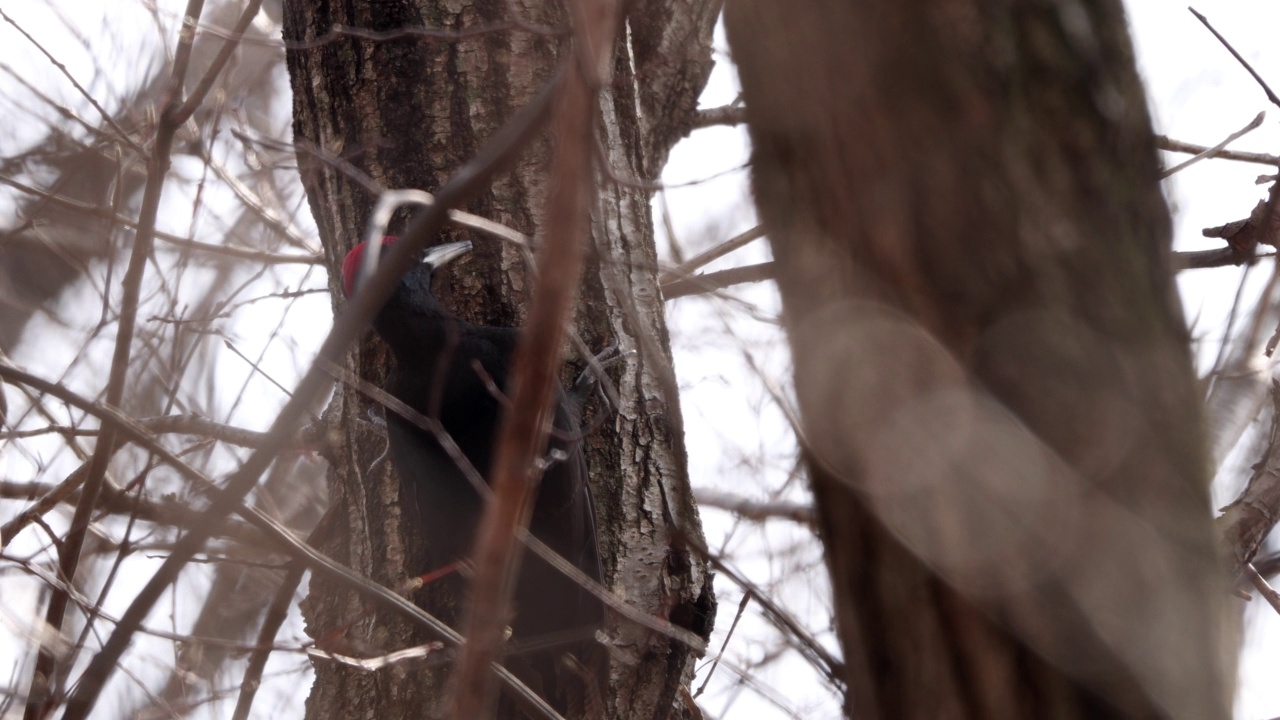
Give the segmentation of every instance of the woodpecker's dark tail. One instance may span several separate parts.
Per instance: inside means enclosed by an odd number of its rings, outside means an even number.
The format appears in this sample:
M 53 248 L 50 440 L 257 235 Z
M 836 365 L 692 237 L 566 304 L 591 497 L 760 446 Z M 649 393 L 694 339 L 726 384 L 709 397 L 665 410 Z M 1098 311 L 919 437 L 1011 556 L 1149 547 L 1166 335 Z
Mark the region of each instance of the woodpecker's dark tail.
M 556 644 L 552 647 L 521 652 L 517 646 L 504 662 L 507 668 L 568 720 L 589 720 L 604 716 L 608 676 L 608 654 L 603 645 L 593 639 Z M 526 716 L 515 708 L 514 702 L 504 697 L 499 705 L 497 717 L 504 720 L 508 718 L 522 719 Z

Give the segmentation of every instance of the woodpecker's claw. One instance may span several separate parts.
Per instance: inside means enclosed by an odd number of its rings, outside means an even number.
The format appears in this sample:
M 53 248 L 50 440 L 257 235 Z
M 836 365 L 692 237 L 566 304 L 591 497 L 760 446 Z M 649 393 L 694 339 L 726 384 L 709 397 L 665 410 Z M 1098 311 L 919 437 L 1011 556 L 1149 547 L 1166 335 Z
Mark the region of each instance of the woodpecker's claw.
M 372 476 L 387 459 L 390 452 L 390 443 L 387 434 L 387 424 L 385 418 L 379 406 L 371 406 L 366 409 L 367 422 L 378 430 L 377 434 L 384 438 L 386 442 L 384 449 L 371 463 L 366 472 L 366 476 Z
M 602 390 L 602 397 L 610 407 L 617 407 L 616 392 L 608 378 L 603 375 L 603 371 L 635 354 L 634 352 L 619 352 L 619 342 L 615 339 L 611 344 L 595 355 L 575 381 L 567 395 L 580 412 L 593 392 L 598 388 Z

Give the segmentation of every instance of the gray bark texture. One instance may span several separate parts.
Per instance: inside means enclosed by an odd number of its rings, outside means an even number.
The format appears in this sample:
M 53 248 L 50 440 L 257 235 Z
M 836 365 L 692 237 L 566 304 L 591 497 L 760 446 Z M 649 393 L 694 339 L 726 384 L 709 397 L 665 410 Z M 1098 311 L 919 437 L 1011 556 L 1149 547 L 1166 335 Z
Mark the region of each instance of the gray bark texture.
M 836 621 L 845 654 L 849 715 L 860 719 L 1017 718 L 1229 718 L 1235 649 L 1225 576 L 1220 574 L 1207 497 L 1208 465 L 1186 333 L 1171 279 L 1169 217 L 1160 188 L 1150 121 L 1119 1 L 880 0 L 779 3 L 772 0 L 730 0 L 725 20 L 746 101 L 757 203 L 776 258 L 808 461 L 835 594 Z
M 709 1 L 653 0 L 632 5 L 626 39 L 617 49 L 612 86 L 604 89 L 598 125 L 602 176 L 591 224 L 593 244 L 575 320 L 576 332 L 593 351 L 617 341 L 622 351 L 636 353 L 610 371 L 622 402 L 618 409 L 589 408 L 587 447 L 607 586 L 634 606 L 707 637 L 716 609 L 705 562 L 684 547 L 682 536 L 702 537 L 688 482 L 680 414 L 658 282 L 648 191 L 607 177 L 655 180 L 673 143 L 690 127 L 697 97 L 711 68 L 710 35 L 719 5 Z M 284 32 L 293 91 L 299 163 L 328 259 L 337 308 L 340 261 L 364 233 L 378 190 L 397 188 L 435 189 L 542 87 L 568 43 L 568 21 L 557 3 L 429 1 L 353 2 L 286 1 Z M 412 566 L 417 538 L 402 522 L 399 485 L 388 463 L 373 464 L 387 441 L 366 419 L 372 403 L 345 387 L 327 410 L 338 449 L 330 476 L 330 492 L 343 532 L 323 541 L 325 551 L 392 588 L 425 569 Z M 688 717 L 681 697 L 696 658 L 686 646 L 622 620 L 609 621 L 609 678 L 604 717 Z M 445 708 L 444 664 L 406 663 L 373 673 L 318 662 L 307 717 L 435 717 Z M 519 249 L 476 237 L 474 255 L 451 272 L 440 293 L 459 315 L 487 325 L 519 325 L 529 283 Z M 546 193 L 546 164 L 552 139 L 544 136 L 466 210 L 537 237 Z M 390 613 L 378 612 L 344 632 L 344 644 L 372 656 L 421 643 L 430 639 Z M 304 610 L 311 635 L 322 637 L 362 614 L 363 599 L 315 580 Z M 377 383 L 386 373 L 388 353 L 372 336 L 350 358 L 354 372 Z M 461 599 L 445 585 L 415 594 L 415 600 L 456 627 Z M 378 38 L 333 32 L 337 26 L 384 34 Z M 413 33 L 422 28 L 462 34 L 444 39 Z M 395 233 L 410 213 L 402 210 L 390 229 Z M 514 17 L 543 32 L 511 26 Z M 565 379 L 583 365 L 576 357 Z M 463 237 L 453 229 L 441 242 Z

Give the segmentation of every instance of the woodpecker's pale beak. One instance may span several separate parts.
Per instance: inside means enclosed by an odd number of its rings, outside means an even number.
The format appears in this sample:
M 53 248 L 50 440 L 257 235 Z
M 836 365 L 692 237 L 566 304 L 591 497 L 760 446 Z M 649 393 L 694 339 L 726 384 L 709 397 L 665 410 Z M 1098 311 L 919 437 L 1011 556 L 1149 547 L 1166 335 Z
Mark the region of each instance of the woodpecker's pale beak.
M 472 251 L 472 242 L 468 240 L 439 245 L 428 248 L 423 253 L 422 262 L 431 267 L 433 271 Z

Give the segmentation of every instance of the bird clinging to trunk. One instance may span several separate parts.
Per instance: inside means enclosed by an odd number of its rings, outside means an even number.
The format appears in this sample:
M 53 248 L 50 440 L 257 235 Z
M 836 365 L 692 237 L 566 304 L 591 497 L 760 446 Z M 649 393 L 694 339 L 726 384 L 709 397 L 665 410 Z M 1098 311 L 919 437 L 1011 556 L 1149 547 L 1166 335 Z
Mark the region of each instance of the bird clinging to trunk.
M 427 548 L 419 569 L 423 574 L 469 556 L 485 502 L 471 478 L 488 478 L 496 449 L 496 436 L 520 330 L 478 325 L 461 320 L 442 307 L 432 290 L 432 275 L 439 268 L 470 251 L 471 242 L 455 242 L 426 249 L 421 263 L 406 273 L 374 320 L 374 329 L 390 348 L 395 361 L 385 389 L 412 409 L 438 422 L 476 472 L 469 475 L 434 435 L 388 410 L 387 425 L 392 460 L 401 480 L 406 517 L 418 527 Z M 506 665 L 561 709 L 566 701 L 557 690 L 563 653 L 579 653 L 603 622 L 605 609 L 597 598 L 533 552 L 525 552 L 515 586 L 511 646 Z M 545 467 L 535 498 L 528 531 L 598 584 L 602 577 L 586 463 L 581 446 L 579 413 L 583 399 L 560 393 L 555 408 Z M 343 265 L 343 292 L 352 296 L 368 246 L 362 242 L 347 255 Z M 383 247 L 397 238 L 385 237 Z

